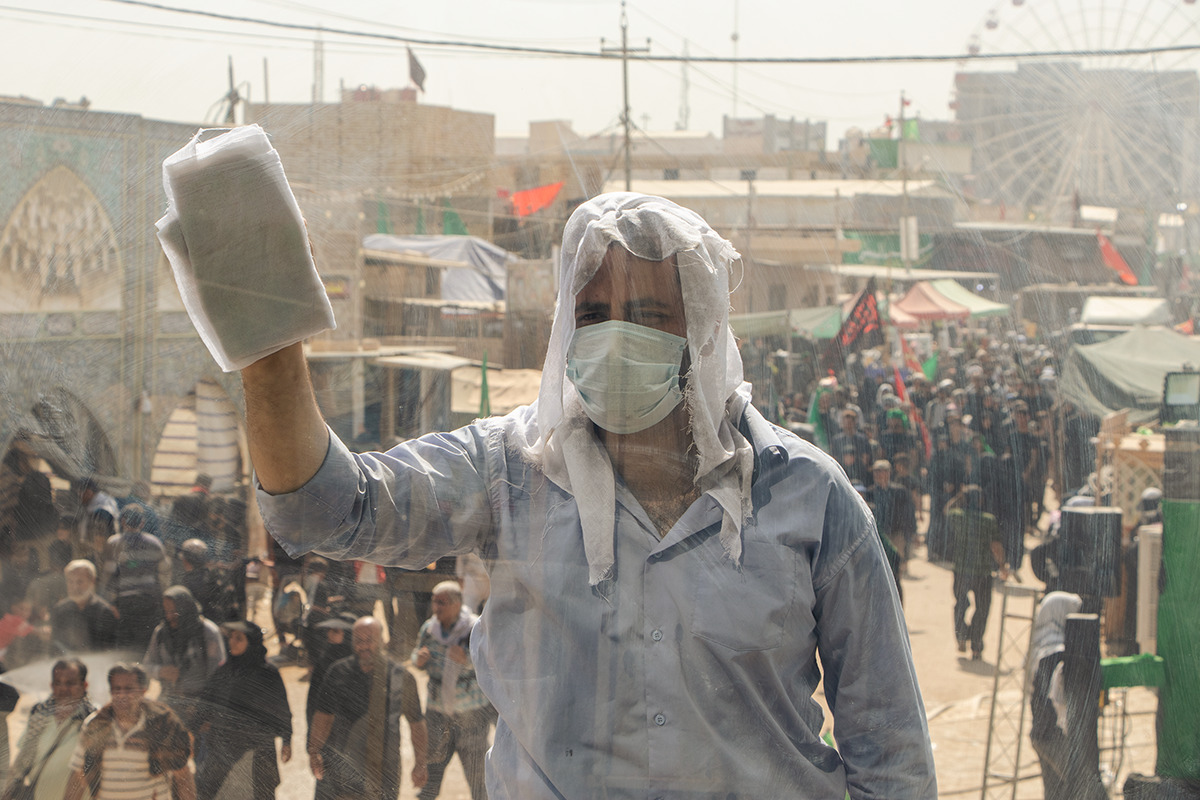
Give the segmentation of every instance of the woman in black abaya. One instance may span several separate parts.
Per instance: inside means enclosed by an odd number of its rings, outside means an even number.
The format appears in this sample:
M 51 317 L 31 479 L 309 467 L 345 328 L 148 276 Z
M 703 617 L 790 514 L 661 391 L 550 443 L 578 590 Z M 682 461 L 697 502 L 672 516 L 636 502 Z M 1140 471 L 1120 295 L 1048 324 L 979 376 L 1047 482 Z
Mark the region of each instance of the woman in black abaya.
M 209 752 L 197 776 L 197 800 L 210 800 L 215 797 L 239 760 L 248 752 L 252 753 L 252 787 L 238 787 L 235 796 L 271 800 L 280 781 L 275 746 L 276 736 L 283 740 L 280 756 L 285 763 L 291 759 L 292 720 L 284 684 L 277 668 L 267 662 L 262 630 L 257 626 L 238 620 L 222 626 L 228 638 L 228 659 L 212 675 L 200 696 L 194 724 L 208 733 Z

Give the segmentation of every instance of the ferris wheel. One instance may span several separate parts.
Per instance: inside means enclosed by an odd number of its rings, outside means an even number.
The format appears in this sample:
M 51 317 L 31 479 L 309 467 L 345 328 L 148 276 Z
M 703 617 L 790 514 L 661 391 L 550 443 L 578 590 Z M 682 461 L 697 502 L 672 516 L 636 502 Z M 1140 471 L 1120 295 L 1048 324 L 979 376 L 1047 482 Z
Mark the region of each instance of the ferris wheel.
M 1174 49 L 1200 45 L 1200 9 L 1195 0 L 1008 0 L 988 13 L 966 44 L 971 55 L 1043 53 L 1045 57 L 959 62 L 951 104 L 964 135 L 973 144 L 972 194 L 979 200 L 997 203 L 1036 217 L 1080 203 L 1151 210 L 1200 200 L 1197 164 L 1200 153 L 1200 50 Z

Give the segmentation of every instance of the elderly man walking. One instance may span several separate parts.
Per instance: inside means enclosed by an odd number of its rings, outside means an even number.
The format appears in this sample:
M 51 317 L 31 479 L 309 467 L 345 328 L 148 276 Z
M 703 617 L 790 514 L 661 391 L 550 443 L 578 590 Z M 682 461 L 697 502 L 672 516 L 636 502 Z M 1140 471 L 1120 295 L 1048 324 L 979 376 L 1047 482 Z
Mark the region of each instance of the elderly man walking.
M 870 516 L 837 465 L 821 451 L 768 422 L 753 407 L 728 317 L 735 250 L 696 214 L 662 198 L 617 192 L 583 203 L 564 229 L 557 307 L 536 404 L 448 433 L 432 433 L 382 453 L 354 454 L 325 426 L 300 347 L 283 337 L 249 343 L 270 353 L 242 368 L 250 443 L 266 525 L 291 550 L 417 569 L 448 555 L 478 551 L 489 566 L 493 589 L 470 643 L 480 685 L 500 715 L 485 779 L 490 800 L 622 797 L 887 797 L 893 800 L 936 797 L 930 742 L 897 594 Z M 823 672 L 838 739 L 836 750 L 821 743 L 822 712 L 812 698 Z
M 324 796 L 345 800 L 396 800 L 400 787 L 400 716 L 407 718 L 415 761 L 411 773 L 413 785 L 420 788 L 427 780 L 427 734 L 415 680 L 409 671 L 389 658 L 384 651 L 381 622 L 372 617 L 361 617 L 355 623 L 351 634 L 354 655 L 334 663 L 325 676 L 313 718 L 307 745 L 311 771 L 318 781 L 331 784 L 317 789 Z
M 79 652 L 110 649 L 116 645 L 118 620 L 114 607 L 96 594 L 97 572 L 95 566 L 87 559 L 78 559 L 68 563 L 64 569 L 67 591 L 67 597 L 58 602 L 51 610 L 51 633 L 56 646 L 67 652 Z
M 479 687 L 469 651 L 469 643 L 476 616 L 463 605 L 463 594 L 458 582 L 446 581 L 435 585 L 432 595 L 433 616 L 422 625 L 412 659 L 414 666 L 428 673 L 426 716 L 429 738 L 429 778 L 419 796 L 419 800 L 432 800 L 438 796 L 445 770 L 452 756 L 458 753 L 473 800 L 486 800 L 484 781 L 484 764 L 493 709 Z

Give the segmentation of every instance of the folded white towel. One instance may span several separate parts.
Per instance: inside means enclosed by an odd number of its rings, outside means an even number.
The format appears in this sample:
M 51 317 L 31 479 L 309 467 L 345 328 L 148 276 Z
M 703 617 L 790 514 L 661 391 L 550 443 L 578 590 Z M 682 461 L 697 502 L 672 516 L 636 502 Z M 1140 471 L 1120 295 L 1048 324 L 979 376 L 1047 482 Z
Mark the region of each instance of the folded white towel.
M 196 330 L 221 368 L 226 372 L 238 370 L 261 358 L 336 325 L 331 306 L 315 266 L 301 212 L 287 182 L 280 159 L 261 127 L 252 125 L 220 132 L 200 130 L 190 142 L 163 162 L 164 185 L 169 202 L 168 213 L 157 222 L 158 238 L 169 260 L 185 306 Z

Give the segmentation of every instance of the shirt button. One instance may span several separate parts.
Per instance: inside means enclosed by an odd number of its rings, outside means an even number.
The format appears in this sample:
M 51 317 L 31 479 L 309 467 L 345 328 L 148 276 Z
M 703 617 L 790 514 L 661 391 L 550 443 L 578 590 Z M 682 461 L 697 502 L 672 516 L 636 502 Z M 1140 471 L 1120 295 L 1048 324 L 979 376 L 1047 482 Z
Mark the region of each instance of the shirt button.
M 663 637 L 662 630 L 654 629 L 651 634 L 651 638 L 655 641 L 661 641 Z
M 665 725 L 666 720 L 664 715 L 660 713 L 655 716 L 654 719 L 655 724 L 661 726 Z

